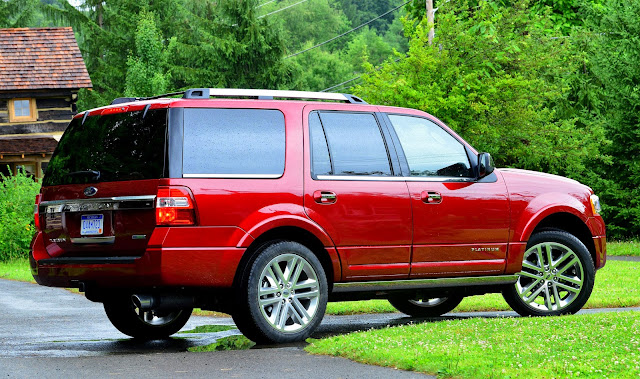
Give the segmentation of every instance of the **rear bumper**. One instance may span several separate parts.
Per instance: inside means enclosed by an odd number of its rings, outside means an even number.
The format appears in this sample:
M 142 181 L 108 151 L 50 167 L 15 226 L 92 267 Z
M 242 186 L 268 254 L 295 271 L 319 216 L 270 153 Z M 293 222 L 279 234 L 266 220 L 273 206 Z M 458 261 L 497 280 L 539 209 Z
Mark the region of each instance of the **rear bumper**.
M 41 233 L 33 239 L 30 257 L 31 272 L 37 284 L 54 287 L 78 287 L 80 283 L 103 288 L 128 288 L 174 286 L 231 288 L 236 270 L 246 249 L 231 247 L 207 248 L 199 247 L 177 248 L 148 248 L 141 257 L 68 257 L 52 258 L 45 251 Z

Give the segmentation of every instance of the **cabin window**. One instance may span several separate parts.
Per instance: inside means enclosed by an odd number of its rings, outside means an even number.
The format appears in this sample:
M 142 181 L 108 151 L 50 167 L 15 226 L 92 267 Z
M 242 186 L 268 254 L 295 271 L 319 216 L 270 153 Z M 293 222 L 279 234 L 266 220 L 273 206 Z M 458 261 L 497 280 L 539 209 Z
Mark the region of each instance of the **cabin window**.
M 37 112 L 36 103 L 35 99 L 13 99 L 8 101 L 9 116 L 10 122 L 16 122 L 33 121 L 37 120 Z

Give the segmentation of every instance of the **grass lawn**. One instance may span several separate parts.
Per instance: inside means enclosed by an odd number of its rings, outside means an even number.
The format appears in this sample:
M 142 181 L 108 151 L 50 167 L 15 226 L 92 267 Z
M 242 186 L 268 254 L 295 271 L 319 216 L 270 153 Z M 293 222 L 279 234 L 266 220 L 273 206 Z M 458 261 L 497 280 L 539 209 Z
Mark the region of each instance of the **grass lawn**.
M 320 340 L 309 340 L 310 345 L 305 348 L 309 353 L 339 356 L 360 362 L 428 373 L 442 377 L 471 378 L 553 378 L 574 376 L 599 378 L 604 377 L 635 378 L 640 377 L 640 312 L 624 312 L 569 316 L 533 318 L 462 319 L 432 322 L 353 333 Z
M 13 260 L 6 262 L 0 262 L 0 279 L 7 279 L 21 281 L 31 282 L 36 283 L 30 271 L 29 265 L 29 261 L 26 259 L 19 260 Z
M 627 242 L 607 242 L 607 254 L 613 256 L 640 256 L 640 241 L 629 241 Z

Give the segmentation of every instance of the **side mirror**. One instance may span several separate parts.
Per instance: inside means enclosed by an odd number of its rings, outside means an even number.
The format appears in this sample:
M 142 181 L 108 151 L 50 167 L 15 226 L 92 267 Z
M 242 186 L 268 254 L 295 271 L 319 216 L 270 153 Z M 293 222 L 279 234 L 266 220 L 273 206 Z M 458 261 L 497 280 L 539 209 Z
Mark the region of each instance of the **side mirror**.
M 489 153 L 485 152 L 478 154 L 478 180 L 489 175 L 495 170 L 493 159 Z

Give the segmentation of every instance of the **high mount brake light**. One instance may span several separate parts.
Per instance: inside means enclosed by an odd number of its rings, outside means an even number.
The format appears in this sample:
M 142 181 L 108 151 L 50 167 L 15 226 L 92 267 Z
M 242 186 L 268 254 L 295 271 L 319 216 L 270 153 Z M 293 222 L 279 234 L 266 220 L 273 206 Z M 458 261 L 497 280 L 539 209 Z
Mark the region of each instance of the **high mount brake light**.
M 180 226 L 195 225 L 195 214 L 194 203 L 190 191 L 185 187 L 159 187 L 156 199 L 156 221 L 157 225 L 169 225 Z

